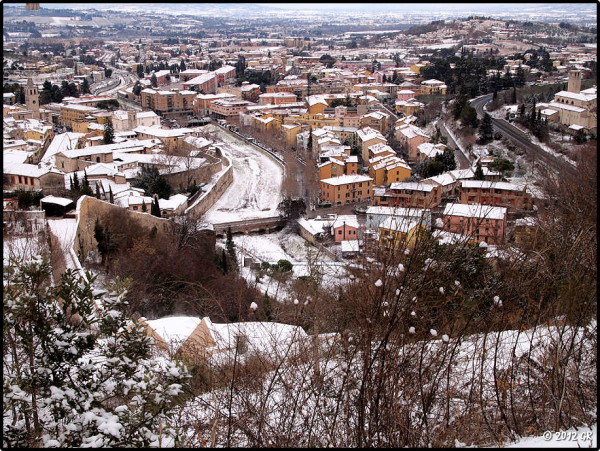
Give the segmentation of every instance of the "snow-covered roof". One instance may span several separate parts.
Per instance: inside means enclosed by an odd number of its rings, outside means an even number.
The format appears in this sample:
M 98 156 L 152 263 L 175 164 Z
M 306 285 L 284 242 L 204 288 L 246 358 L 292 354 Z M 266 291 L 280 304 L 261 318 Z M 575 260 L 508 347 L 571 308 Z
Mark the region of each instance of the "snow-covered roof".
M 160 336 L 168 343 L 171 343 L 174 347 L 175 352 L 190 336 L 201 322 L 201 318 L 188 316 L 171 316 L 153 320 L 146 320 L 146 323 Z
M 341 242 L 341 251 L 342 253 L 353 252 L 358 252 L 359 250 L 359 244 L 358 240 L 344 240 L 342 241 Z
M 415 221 L 415 220 L 409 217 L 393 216 L 388 216 L 379 226 L 380 229 L 392 230 L 404 233 L 407 233 L 416 226 L 419 225 L 419 221 Z
M 313 219 L 299 218 L 297 221 L 299 225 L 313 236 L 324 233 L 324 227 L 329 227 L 332 223 L 334 219 L 326 220 L 317 220 Z
M 169 197 L 169 199 L 159 199 L 159 206 L 161 210 L 174 210 L 187 201 L 188 197 L 183 194 L 176 194 Z
M 301 327 L 281 323 L 267 322 L 255 322 L 221 323 L 223 324 L 212 323 L 208 317 L 202 318 L 206 323 L 216 345 L 216 350 L 225 350 L 235 348 L 239 337 L 244 337 L 249 351 L 253 353 L 265 353 L 269 354 L 273 351 L 279 351 L 283 350 L 292 343 L 307 337 L 306 333 Z
M 344 226 L 356 228 L 358 229 L 359 226 L 358 221 L 356 215 L 338 215 L 335 220 L 332 224 L 332 229 L 333 229 Z
M 28 176 L 28 177 L 37 178 L 51 172 L 58 174 L 64 174 L 57 169 L 53 168 L 45 167 L 39 167 L 38 165 L 28 164 L 13 163 L 9 163 L 3 162 L 3 174 L 15 175 Z
M 432 158 L 439 154 L 443 154 L 445 147 L 443 144 L 435 144 L 427 142 L 419 145 L 417 148 L 421 153 L 425 155 L 429 158 Z
M 51 196 L 53 195 L 48 195 L 41 199 L 42 204 L 43 203 L 50 203 L 60 205 L 62 206 L 66 206 L 75 202 L 71 199 L 66 198 Z
M 341 175 L 343 176 L 334 177 L 326 179 L 321 180 L 321 182 L 336 186 L 345 184 L 354 183 L 366 182 L 373 181 L 371 177 L 360 175 Z
M 559 92 L 555 94 L 555 98 L 558 97 L 562 97 L 575 100 L 582 101 L 590 101 L 596 98 L 596 94 L 588 94 L 583 92 L 577 93 L 572 92 L 568 91 L 559 91 Z
M 181 137 L 191 133 L 193 131 L 187 128 L 169 129 L 164 129 L 159 126 L 155 126 L 149 127 L 140 125 L 133 130 L 137 133 L 140 133 L 151 136 L 155 136 L 160 138 Z
M 51 156 L 52 157 L 58 153 L 67 150 L 74 149 L 79 139 L 85 135 L 82 133 L 67 132 L 65 133 L 55 135 L 53 140 L 52 140 L 42 158 L 42 162 L 52 162 Z
M 407 190 L 420 191 L 431 192 L 436 186 L 432 184 L 417 182 L 398 182 L 390 184 L 390 190 Z
M 444 216 L 449 215 L 476 218 L 485 218 L 502 220 L 506 218 L 507 208 L 503 207 L 497 207 L 479 204 L 464 204 L 448 203 L 444 210 Z
M 386 215 L 403 217 L 421 217 L 429 209 L 411 208 L 398 207 L 380 206 L 369 206 L 366 211 L 366 215 Z
M 474 177 L 474 173 L 473 169 L 469 168 L 465 169 L 457 169 L 447 172 L 450 174 L 457 180 L 465 179 L 469 179 Z
M 383 135 L 378 131 L 370 127 L 365 127 L 363 128 L 358 130 L 357 133 L 358 137 L 363 141 L 368 141 L 373 139 L 376 138 L 383 140 L 387 142 L 387 141 Z
M 523 191 L 523 188 L 519 186 L 509 182 L 495 182 L 491 181 L 471 180 L 464 180 L 460 182 L 462 188 L 474 188 L 493 189 L 497 189 L 515 191 Z
M 455 178 L 449 173 L 447 172 L 425 179 L 424 181 L 430 180 L 440 185 L 445 186 L 455 183 L 456 182 Z

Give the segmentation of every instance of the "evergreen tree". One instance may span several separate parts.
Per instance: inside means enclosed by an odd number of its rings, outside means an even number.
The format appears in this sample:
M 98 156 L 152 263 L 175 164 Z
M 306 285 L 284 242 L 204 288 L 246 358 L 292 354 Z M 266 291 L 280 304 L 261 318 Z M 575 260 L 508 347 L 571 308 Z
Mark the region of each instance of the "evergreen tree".
M 133 89 L 132 88 L 132 93 L 137 96 L 139 96 L 142 90 L 142 87 L 139 81 L 135 83 Z
M 143 212 L 147 212 L 147 207 L 144 200 L 142 202 L 141 211 Z
M 483 118 L 479 127 L 479 139 L 482 144 L 486 144 L 493 141 L 493 128 L 491 116 L 485 111 Z
M 235 265 L 237 261 L 235 249 L 235 244 L 233 241 L 232 236 L 231 227 L 229 226 L 226 233 L 226 247 L 227 253 L 229 257 L 234 264 Z
M 530 125 L 533 127 L 535 125 L 536 119 L 536 103 L 534 99 L 530 116 Z
M 485 177 L 481 166 L 480 163 L 477 163 L 476 169 L 474 173 L 474 179 L 477 180 L 485 180 Z
M 74 177 L 70 176 L 70 190 L 72 191 L 74 188 L 73 178 Z
M 153 196 L 153 201 L 151 205 L 151 215 L 158 217 L 161 217 L 161 213 L 158 200 L 158 196 L 156 195 Z
M 186 70 L 186 65 L 183 59 L 182 59 L 180 63 L 179 70 L 180 68 L 180 72 L 182 72 Z
M 90 93 L 90 89 L 89 84 L 87 77 L 85 77 L 81 86 L 82 95 L 83 94 L 88 94 Z
M 157 78 L 155 74 L 153 73 L 150 79 L 151 85 L 153 87 L 157 87 L 158 85 Z
M 73 184 L 73 188 L 75 191 L 79 191 L 80 189 L 80 185 L 78 177 L 76 171 L 74 174 Z
M 511 101 L 512 104 L 516 104 L 517 102 L 517 97 L 516 88 L 513 86 Z
M 113 144 L 114 142 L 114 131 L 112 123 L 113 122 L 109 119 L 107 123 L 104 126 L 104 134 L 103 136 L 104 144 Z
M 221 268 L 225 274 L 226 273 L 228 272 L 228 268 L 227 257 L 225 251 L 225 249 L 222 249 L 221 259 L 220 264 Z
M 109 186 L 109 202 L 112 204 L 114 204 L 114 197 L 111 186 Z
M 69 268 L 54 287 L 49 284 L 51 266 L 44 258 L 17 265 L 19 269 L 4 280 L 3 337 L 5 356 L 3 368 L 3 389 L 4 415 L 3 446 L 8 448 L 47 447 L 151 447 L 163 442 L 181 444 L 177 431 L 171 427 L 176 397 L 182 393 L 189 375 L 181 364 L 167 361 L 166 366 L 153 358 L 153 340 L 145 334 L 143 327 L 125 316 L 125 291 L 118 287 L 99 297 L 93 290 L 94 277 L 87 272 L 86 279 Z M 93 303 L 101 304 L 108 314 L 98 315 Z
M 520 107 L 519 112 L 519 116 L 520 118 L 524 118 L 525 116 L 525 110 L 526 112 L 525 104 L 521 104 Z

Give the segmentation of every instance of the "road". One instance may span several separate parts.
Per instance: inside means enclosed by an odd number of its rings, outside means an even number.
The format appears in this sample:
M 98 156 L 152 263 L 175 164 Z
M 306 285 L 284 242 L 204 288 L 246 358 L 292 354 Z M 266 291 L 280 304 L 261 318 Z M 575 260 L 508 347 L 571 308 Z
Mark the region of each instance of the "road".
M 537 145 L 533 144 L 526 134 L 505 120 L 492 118 L 492 123 L 494 131 L 499 133 L 526 151 L 526 155 L 529 160 L 540 162 L 557 174 L 561 174 L 565 171 L 574 171 L 573 166 L 566 162 L 545 151 Z M 482 118 L 484 114 L 484 106 L 492 96 L 492 93 L 472 100 L 471 104 L 476 110 L 479 118 Z
M 469 169 L 472 165 L 470 161 L 465 154 L 461 151 L 459 146 L 449 132 L 446 126 L 445 120 L 440 120 L 440 133 L 448 139 L 448 146 L 455 148 L 455 157 L 457 164 L 457 169 Z

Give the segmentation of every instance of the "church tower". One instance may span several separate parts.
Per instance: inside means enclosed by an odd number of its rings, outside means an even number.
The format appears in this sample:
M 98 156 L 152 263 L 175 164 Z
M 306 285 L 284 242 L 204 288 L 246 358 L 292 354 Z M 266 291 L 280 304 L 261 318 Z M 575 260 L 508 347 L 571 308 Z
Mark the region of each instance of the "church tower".
M 580 93 L 581 87 L 581 71 L 579 70 L 572 70 L 569 72 L 568 87 L 568 91 L 574 93 Z
M 33 118 L 39 119 L 40 115 L 39 110 L 39 94 L 37 86 L 34 85 L 32 80 L 33 79 L 29 78 L 26 85 L 25 90 L 25 99 L 26 107 L 33 112 Z

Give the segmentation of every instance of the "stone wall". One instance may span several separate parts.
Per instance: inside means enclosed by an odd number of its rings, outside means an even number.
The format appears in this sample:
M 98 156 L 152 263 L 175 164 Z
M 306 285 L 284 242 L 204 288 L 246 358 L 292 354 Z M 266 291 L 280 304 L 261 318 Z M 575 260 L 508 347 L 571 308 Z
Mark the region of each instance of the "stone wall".
M 84 261 L 90 251 L 97 250 L 97 242 L 94 236 L 94 229 L 96 218 L 103 222 L 103 219 L 111 215 L 124 214 L 150 232 L 155 225 L 157 229 L 157 235 L 164 233 L 168 233 L 173 225 L 171 221 L 144 213 L 139 213 L 123 209 L 123 208 L 95 198 L 87 196 L 82 196 L 77 203 L 77 225 L 76 234 L 73 245 L 73 249 L 79 260 Z
M 196 185 L 208 182 L 213 175 L 221 171 L 222 167 L 221 161 L 212 157 L 210 158 L 217 161 L 210 161 L 206 164 L 198 168 L 185 171 L 176 172 L 171 174 L 167 173 L 163 175 L 170 185 L 174 190 L 181 189 L 188 189 L 188 180 L 191 186 L 195 181 Z M 206 157 L 210 157 L 208 154 Z
M 222 173 L 210 190 L 199 195 L 201 199 L 197 200 L 187 201 L 191 206 L 184 212 L 192 218 L 197 219 L 199 218 L 214 205 L 214 203 L 218 200 L 233 181 L 233 175 L 232 164 L 225 156 L 224 159 L 228 165 L 227 169 Z

